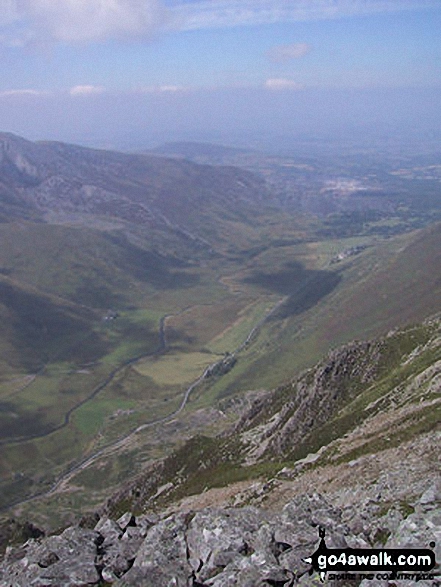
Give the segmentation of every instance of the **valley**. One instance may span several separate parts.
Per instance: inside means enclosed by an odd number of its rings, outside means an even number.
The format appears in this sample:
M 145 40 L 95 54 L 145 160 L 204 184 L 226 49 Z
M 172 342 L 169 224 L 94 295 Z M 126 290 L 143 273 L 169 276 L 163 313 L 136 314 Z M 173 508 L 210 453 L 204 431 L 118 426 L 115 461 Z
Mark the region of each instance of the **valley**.
M 102 504 L 111 493 L 155 463 L 184 448 L 197 434 L 209 438 L 225 432 L 243 416 L 255 396 L 286 384 L 342 344 L 382 336 L 394 329 L 420 322 L 440 311 L 441 227 L 435 223 L 439 209 L 439 181 L 430 174 L 425 206 L 419 198 L 421 187 L 365 200 L 357 185 L 331 178 L 353 173 L 353 160 L 344 171 L 331 160 L 319 175 L 317 161 L 282 157 L 210 151 L 198 162 L 149 154 L 125 154 L 92 150 L 59 143 L 34 143 L 9 135 L 1 135 L 0 312 L 3 326 L 0 339 L 0 509 L 52 528 Z M 272 464 L 260 463 L 245 472 L 221 467 L 223 483 L 275 470 Z M 323 180 L 334 201 L 339 190 L 339 205 L 314 211 L 312 202 L 324 197 Z M 316 178 L 308 185 L 314 196 L 299 190 L 307 175 Z M 275 178 L 284 183 L 284 195 L 275 186 Z M 272 168 L 270 181 L 265 180 L 265 164 Z M 407 176 L 388 174 L 402 182 L 411 181 Z M 400 213 L 408 205 L 409 221 Z M 233 167 L 246 158 L 245 169 Z M 364 205 L 352 207 L 351 196 Z M 308 197 L 312 206 L 300 204 Z

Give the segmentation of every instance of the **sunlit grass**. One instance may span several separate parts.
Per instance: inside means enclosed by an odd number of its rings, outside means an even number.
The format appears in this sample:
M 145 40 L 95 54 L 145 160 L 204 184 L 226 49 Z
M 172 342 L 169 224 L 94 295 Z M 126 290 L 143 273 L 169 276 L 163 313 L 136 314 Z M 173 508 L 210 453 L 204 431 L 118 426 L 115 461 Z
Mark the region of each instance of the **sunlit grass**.
M 175 353 L 167 354 L 156 359 L 147 359 L 136 364 L 135 368 L 140 374 L 150 376 L 157 385 L 183 385 L 191 382 L 202 374 L 205 369 L 212 363 L 218 361 L 220 357 L 214 354 L 199 352 L 191 352 L 189 353 Z
M 238 318 L 217 336 L 208 343 L 207 347 L 212 351 L 218 353 L 232 352 L 238 348 L 244 343 L 254 326 L 265 317 L 277 301 L 276 299 L 270 299 L 266 298 L 252 303 L 239 313 Z

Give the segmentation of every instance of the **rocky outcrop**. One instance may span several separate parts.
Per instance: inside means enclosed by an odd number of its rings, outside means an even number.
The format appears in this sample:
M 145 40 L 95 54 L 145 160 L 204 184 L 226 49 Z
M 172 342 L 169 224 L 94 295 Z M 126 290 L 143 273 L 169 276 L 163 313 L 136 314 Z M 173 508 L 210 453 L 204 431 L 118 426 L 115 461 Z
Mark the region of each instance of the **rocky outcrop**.
M 378 375 L 379 365 L 382 358 L 382 340 L 369 342 L 354 342 L 331 352 L 318 366 L 310 370 L 290 385 L 276 390 L 266 397 L 258 398 L 248 413 L 243 416 L 236 426 L 235 432 L 241 434 L 242 440 L 247 449 L 249 463 L 266 456 L 283 455 L 288 456 L 295 447 L 299 447 L 304 441 L 338 412 L 345 403 L 349 401 L 372 383 Z
M 241 439 L 247 464 L 267 459 L 280 459 L 297 460 L 317 451 L 322 447 L 352 431 L 359 425 L 369 422 L 368 428 L 372 428 L 371 420 L 388 412 L 404 421 L 405 414 L 399 414 L 399 408 L 415 411 L 423 407 L 425 401 L 439 402 L 440 376 L 441 322 L 438 316 L 420 325 L 390 332 L 387 336 L 369 342 L 353 342 L 330 352 L 326 358 L 289 385 L 282 387 L 256 399 L 249 411 L 243 415 L 235 427 L 234 434 Z M 401 440 L 416 434 L 410 430 L 401 434 Z M 373 434 L 365 429 L 365 437 L 370 438 Z M 415 412 L 415 418 L 422 419 Z
M 112 498 L 97 514 L 55 536 L 32 538 L 21 547 L 9 547 L 0 566 L 0 587 L 77 587 L 86 585 L 128 587 L 247 587 L 314 585 L 320 580 L 305 561 L 318 547 L 320 526 L 326 529 L 327 547 L 376 548 L 434 548 L 437 561 L 441 561 L 441 483 L 439 475 L 439 432 L 441 325 L 438 317 L 421 326 L 395 332 L 372 343 L 353 343 L 328 355 L 327 359 L 292 384 L 269 394 L 258 394 L 256 402 L 231 432 L 219 437 L 195 437 Z M 248 486 L 235 494 L 233 501 L 185 505 L 180 499 L 227 485 L 239 473 L 248 473 Z M 284 456 L 304 440 L 311 418 L 316 437 L 315 453 L 285 461 L 287 466 L 263 458 Z M 142 512 L 168 505 L 168 510 L 160 515 L 116 515 L 129 507 Z M 246 459 L 252 457 L 273 468 L 251 470 Z M 379 580 L 359 581 L 363 587 L 394 584 Z M 417 583 L 424 587 L 441 586 L 441 579 Z M 259 483 L 251 483 L 252 475 L 259 475 Z M 263 449 L 258 455 L 254 448 L 260 445 Z
M 395 506 L 380 515 L 372 503 L 367 502 L 357 507 L 337 508 L 318 494 L 300 496 L 289 503 L 277 514 L 253 507 L 233 508 L 209 508 L 194 512 L 178 512 L 161 518 L 152 514 L 135 517 L 128 512 L 115 521 L 103 516 L 93 529 L 70 527 L 57 536 L 30 540 L 21 547 L 8 549 L 0 568 L 0 587 L 82 587 L 88 585 L 114 585 L 118 587 L 247 587 L 315 585 L 319 580 L 304 560 L 316 550 L 319 541 L 318 528 L 325 527 L 327 547 L 343 548 L 394 547 L 426 548 L 434 541 L 437 560 L 441 560 L 441 488 L 435 484 L 426 491 L 415 504 L 412 513 L 402 511 Z M 436 579 L 419 585 L 441 585 L 441 581 Z M 375 581 L 369 581 L 369 585 L 381 585 Z M 369 524 L 364 523 L 369 516 Z
M 351 472 L 363 467 L 363 458 L 376 454 L 373 470 L 378 471 L 378 463 L 385 463 L 384 471 L 388 470 L 387 459 L 392 458 L 387 451 L 398 450 L 400 464 L 396 476 L 406 473 L 404 487 L 418 486 L 408 492 L 412 497 L 421 493 L 420 478 L 408 464 L 418 455 L 418 462 L 426 462 L 429 471 L 434 470 L 431 464 L 439 460 L 439 441 L 424 436 L 435 434 L 440 418 L 441 320 L 434 318 L 421 325 L 391 332 L 387 336 L 370 342 L 354 342 L 333 351 L 316 367 L 307 371 L 291 383 L 272 391 L 255 393 L 238 416 L 236 424 L 216 437 L 194 436 L 165 459 L 152 464 L 135 479 L 129 481 L 109 498 L 104 509 L 108 515 L 114 515 L 129 507 L 136 509 L 165 506 L 188 495 L 197 494 L 215 487 L 223 487 L 235 481 L 260 477 L 261 465 L 274 476 L 287 467 L 293 471 L 291 477 L 301 478 L 309 468 L 349 466 L 345 475 L 347 486 L 351 486 Z M 328 478 L 339 478 L 341 473 L 327 473 Z M 393 486 L 398 489 L 399 482 L 394 479 Z M 317 491 L 327 492 L 322 484 Z

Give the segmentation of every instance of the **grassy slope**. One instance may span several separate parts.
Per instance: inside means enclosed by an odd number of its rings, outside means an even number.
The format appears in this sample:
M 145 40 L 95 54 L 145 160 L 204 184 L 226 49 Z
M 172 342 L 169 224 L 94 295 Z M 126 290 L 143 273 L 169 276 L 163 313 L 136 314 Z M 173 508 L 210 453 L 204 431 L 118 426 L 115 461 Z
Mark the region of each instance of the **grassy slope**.
M 91 401 L 76 409 L 116 369 L 126 360 L 157 350 L 159 319 L 165 314 L 177 314 L 174 322 L 167 326 L 167 341 L 174 353 L 165 365 L 173 363 L 173 356 L 196 377 L 205 364 L 199 351 L 208 340 L 219 335 L 256 297 L 233 294 L 218 281 L 217 261 L 196 270 L 171 254 L 159 254 L 132 244 L 119 232 L 103 233 L 92 229 L 21 223 L 0 226 L 0 310 L 3 328 L 0 333 L 1 362 L 0 401 L 1 439 L 41 436 L 51 431 L 46 437 L 2 446 L 0 465 L 2 504 L 47 486 L 55 474 L 100 442 L 103 434 L 107 440 L 116 438 L 146 421 L 167 415 L 178 407 L 188 377 L 155 377 L 155 372 L 125 368 Z M 200 309 L 189 323 L 180 321 L 181 312 L 190 305 Z M 109 309 L 118 312 L 116 320 L 102 321 Z M 72 412 L 69 423 L 58 431 L 68 412 Z
M 197 278 L 184 272 L 184 263 L 173 256 L 164 256 L 133 245 L 120 232 L 105 233 L 90 229 L 42 224 L 19 224 L 12 223 L 0 225 L 0 271 L 11 278 L 36 288 L 40 291 L 63 297 L 86 306 L 108 309 L 115 306 L 122 308 L 139 301 L 139 296 L 156 290 L 191 285 Z
M 21 285 L 7 277 L 0 277 L 0 311 L 2 319 L 2 327 L 0 339 L 0 346 L 3 351 L 1 360 L 3 377 L 8 371 L 15 370 L 19 372 L 34 372 L 39 369 L 49 360 L 61 356 L 66 352 L 79 361 L 86 358 L 78 344 L 87 338 L 92 360 L 105 352 L 105 345 L 93 332 L 93 327 L 98 318 L 93 311 L 40 293 L 34 289 Z
M 3 271 L 3 282 L 45 300 L 45 315 L 59 327 L 60 336 L 42 345 L 42 325 L 38 325 L 28 345 L 41 352 L 32 368 L 51 358 L 53 363 L 41 377 L 17 394 L 14 382 L 0 389 L 0 400 L 7 404 L 4 412 L 10 423 L 19 416 L 24 431 L 27 419 L 39 414 L 32 424 L 42 431 L 61 422 L 66 411 L 87 396 L 97 383 L 124 360 L 155 349 L 159 316 L 166 313 L 177 313 L 170 321 L 169 342 L 177 358 L 165 361 L 158 372 L 132 369 L 125 371 L 97 398 L 74 413 L 69 427 L 40 441 L 8 448 L 1 469 L 3 478 L 29 466 L 29 454 L 33 460 L 29 478 L 37 483 L 48 460 L 53 463 L 52 471 L 61 471 L 65 463 L 90 448 L 94 437 L 103 432 L 110 439 L 146 420 L 170 413 L 184 390 L 176 379 L 176 370 L 164 379 L 163 367 L 184 365 L 194 374 L 202 351 L 224 352 L 234 350 L 249 332 L 249 326 L 284 295 L 290 300 L 266 325 L 250 347 L 241 354 L 236 367 L 217 381 L 193 408 L 212 403 L 217 397 L 241 390 L 277 385 L 321 356 L 333 344 L 378 333 L 378 329 L 393 327 L 401 321 L 422 317 L 438 308 L 439 226 L 419 236 L 405 236 L 336 266 L 326 265 L 337 249 L 348 246 L 343 242 L 326 253 L 326 244 L 288 244 L 289 239 L 270 246 L 280 225 L 277 219 L 259 242 L 247 237 L 248 248 L 232 249 L 229 261 L 215 257 L 200 268 L 185 265 L 174 255 L 164 251 L 162 256 L 130 243 L 119 233 L 104 234 L 90 229 L 42 225 L 0 225 L 0 267 Z M 92 356 L 87 345 L 78 344 L 79 357 L 54 355 L 53 349 L 72 351 L 73 335 L 58 318 L 61 307 L 67 314 L 87 312 L 87 323 L 78 328 L 80 344 L 90 333 L 99 345 L 93 358 L 100 361 L 87 376 L 76 372 Z M 119 311 L 120 317 L 106 325 L 100 319 L 108 309 Z M 31 368 L 22 365 L 15 372 L 9 371 L 9 380 L 24 376 Z M 8 351 L 22 348 L 3 337 L 0 341 Z M 27 332 L 27 312 L 20 310 L 21 330 Z M 118 410 L 133 413 L 111 421 Z M 6 325 L 12 309 L 3 304 Z M 33 299 L 24 306 L 38 309 Z M 406 295 L 390 295 L 398 289 Z M 15 322 L 8 331 L 17 333 Z M 417 270 L 424 274 L 414 279 Z
M 0 338 L 2 379 L 13 378 L 36 372 L 49 362 L 67 360 L 76 364 L 89 363 L 116 351 L 121 360 L 148 350 L 158 344 L 157 330 L 160 310 L 147 315 L 137 312 L 137 308 L 144 308 L 146 300 L 159 290 L 183 289 L 198 283 L 198 276 L 182 267 L 182 263 L 173 257 L 166 257 L 134 246 L 119 234 L 104 234 L 94 230 L 35 224 L 9 224 L 0 226 L 0 312 L 2 319 Z M 118 320 L 107 325 L 102 320 L 109 310 L 118 311 Z M 122 345 L 129 346 L 125 349 L 116 350 Z
M 195 393 L 189 409 L 210 405 L 220 397 L 248 389 L 277 386 L 321 357 L 330 347 L 354 338 L 372 337 L 401 323 L 418 320 L 439 309 L 440 289 L 440 225 L 418 235 L 405 235 L 334 266 L 328 263 L 342 249 L 365 242 L 359 238 L 298 244 L 301 239 L 315 232 L 317 223 L 268 211 L 261 217 L 247 198 L 259 184 L 249 183 L 244 201 L 231 183 L 247 179 L 238 171 L 223 169 L 220 175 L 211 169 L 188 164 L 137 158 L 129 160 L 126 156 L 76 149 L 70 172 L 76 174 L 79 163 L 86 179 L 130 196 L 136 202 L 148 196 L 175 222 L 187 221 L 187 226 L 214 244 L 225 256 L 201 251 L 176 234 L 162 232 L 164 227 L 120 224 L 136 238 L 137 247 L 119 231 L 102 232 L 89 228 L 24 223 L 22 210 L 20 223 L 0 224 L 0 311 L 3 328 L 0 334 L 2 430 L 9 435 L 15 430 L 30 434 L 60 425 L 67 411 L 79 403 L 123 361 L 156 349 L 159 317 L 169 313 L 167 336 L 172 352 L 166 359 L 147 359 L 139 370 L 133 366 L 123 370 L 96 398 L 73 413 L 69 426 L 42 439 L 5 448 L 0 465 L 5 500 L 43 487 L 73 459 L 146 421 L 165 415 L 178 406 L 187 382 L 181 368 L 195 377 L 205 356 L 235 350 L 247 336 L 251 327 L 281 298 L 288 295 L 287 301 L 241 354 L 234 369 Z M 112 479 L 118 481 L 128 473 L 124 454 L 112 463 Z M 88 216 L 88 225 L 118 216 L 118 205 L 99 216 Z M 102 317 L 109 309 L 118 311 L 119 319 L 105 324 Z M 58 146 L 66 165 L 72 154 L 72 147 Z M 24 378 L 45 363 L 45 370 L 33 381 Z M 110 180 L 106 162 L 108 157 L 113 167 Z M 91 485 L 106 484 L 105 477 Z
M 94 230 L 36 224 L 0 224 L 0 313 L 2 321 L 0 336 L 1 357 L 0 362 L 0 435 L 2 439 L 40 436 L 63 425 L 67 413 L 84 401 L 124 361 L 155 350 L 159 344 L 158 329 L 162 308 L 146 309 L 146 300 L 159 291 L 181 291 L 198 282 L 198 277 L 186 271 L 181 262 L 134 246 L 118 233 L 104 234 Z M 102 391 L 92 406 L 87 405 L 72 414 L 69 425 L 44 439 L 3 447 L 0 469 L 2 481 L 19 471 L 32 473 L 32 477 L 50 475 L 51 465 L 55 469 L 73 457 L 78 457 L 109 417 L 117 410 L 138 408 L 146 397 L 136 397 L 136 390 L 146 384 L 140 380 L 131 394 L 120 393 L 117 388 Z M 103 318 L 110 309 L 118 311 L 117 319 L 105 322 Z
M 341 264 L 326 267 L 326 271 L 338 271 L 341 278 L 334 289 L 319 299 L 313 307 L 298 314 L 295 303 L 285 308 L 287 312 L 283 320 L 275 320 L 265 325 L 254 345 L 242 354 L 236 368 L 217 384 L 217 393 L 221 395 L 244 389 L 267 387 L 278 385 L 298 371 L 310 366 L 326 353 L 328 349 L 352 340 L 376 336 L 398 326 L 419 321 L 440 310 L 441 288 L 440 274 L 441 268 L 441 224 L 423 230 L 401 236 L 367 250 L 362 254 Z M 286 279 L 286 267 L 279 272 L 275 271 L 266 274 L 269 288 L 271 276 L 275 281 L 279 274 L 282 278 L 282 288 Z M 281 290 L 280 283 L 274 283 L 273 291 Z
M 238 364 L 211 387 L 195 391 L 190 409 L 209 405 L 226 389 L 231 390 L 254 381 L 254 388 L 263 388 L 265 380 L 272 379 L 278 384 L 294 375 L 301 360 L 312 362 L 310 351 L 319 354 L 329 349 L 330 339 L 318 339 L 329 325 L 326 318 L 332 298 L 347 305 L 355 294 L 369 307 L 373 300 L 363 298 L 364 288 L 381 275 L 392 278 L 388 288 L 394 288 L 397 278 L 411 284 L 409 296 L 414 296 L 428 288 L 427 298 L 419 296 L 423 303 L 413 308 L 414 316 L 423 315 L 439 308 L 439 296 L 436 289 L 437 244 L 440 233 L 438 226 L 422 233 L 408 235 L 390 242 L 385 249 L 372 249 L 354 259 L 349 259 L 341 282 L 329 295 L 322 298 L 315 307 L 301 315 L 273 321 L 239 358 Z M 356 389 L 355 395 L 349 395 L 328 424 L 322 426 L 319 436 L 306 438 L 304 443 L 284 459 L 290 462 L 320 448 L 322 442 L 330 442 L 339 438 L 340 432 L 347 432 L 356 424 L 362 422 L 365 406 L 388 392 L 404 378 L 416 375 L 439 356 L 428 351 L 418 356 L 405 369 L 401 365 L 403 357 L 411 355 L 419 345 L 424 345 L 432 334 L 429 327 L 424 326 L 391 336 L 382 347 L 383 356 L 375 386 L 366 385 Z M 220 442 L 197 438 L 167 461 L 166 472 L 159 475 L 158 484 L 175 479 L 177 470 L 185 469 L 189 476 L 176 491 L 175 496 L 203 490 L 205 486 L 220 485 L 236 480 L 272 474 L 285 463 L 265 461 L 244 469 L 240 467 L 240 446 L 234 437 Z M 187 331 L 192 326 L 200 337 L 199 342 L 209 348 L 223 339 L 236 341 L 241 338 L 232 334 L 245 334 L 243 327 L 251 316 L 262 316 L 271 300 L 279 299 L 279 295 L 267 291 L 259 303 L 246 306 L 238 313 L 232 330 L 228 328 L 218 336 L 207 342 L 212 333 L 205 328 L 197 328 L 198 311 L 194 308 L 172 319 L 170 324 Z M 437 417 L 436 413 L 427 408 L 416 428 L 412 417 L 394 436 L 395 440 L 430 429 Z M 408 296 L 405 300 L 396 298 L 397 306 L 387 306 L 376 309 L 385 318 L 387 330 L 400 321 L 399 306 L 410 301 Z M 416 264 L 426 266 L 428 281 L 406 279 L 402 267 L 409 268 L 409 259 L 414 259 Z M 312 266 L 317 256 L 316 246 L 301 245 L 296 251 L 306 265 Z M 89 486 L 92 478 L 97 491 L 101 486 L 92 467 L 77 479 Z M 285 403 L 292 388 L 282 388 L 278 403 L 271 404 L 267 417 Z M 272 266 L 283 265 L 284 250 L 266 252 L 263 256 L 271 256 Z M 112 468 L 112 479 L 122 478 L 124 454 L 139 454 L 134 450 L 121 454 L 117 468 Z M 290 328 L 302 321 L 306 331 L 305 338 L 288 336 Z M 243 281 L 243 272 L 240 280 L 226 280 L 232 289 L 238 285 L 248 292 L 249 283 Z M 360 324 L 345 324 L 344 335 L 353 338 Z M 276 343 L 269 340 L 268 330 L 279 336 L 284 346 L 276 347 Z M 207 320 L 214 309 L 204 305 L 200 319 Z M 262 360 L 263 353 L 271 349 L 271 344 L 275 349 L 269 360 Z M 221 306 L 214 308 L 222 313 L 213 315 L 219 320 L 225 310 Z M 361 324 L 367 331 L 370 325 L 375 332 L 376 324 Z M 257 358 L 252 371 L 247 369 L 253 358 Z M 377 438 L 373 436 L 371 446 L 373 451 L 377 445 Z M 320 247 L 320 260 L 329 260 Z M 199 470 L 197 463 L 203 461 L 208 467 Z M 299 358 L 293 348 L 305 354 Z M 277 287 L 286 287 L 286 281 L 282 281 Z M 193 339 L 189 347 L 197 348 Z M 266 264 L 269 259 L 261 259 L 262 264 Z M 286 353 L 280 356 L 280 348 Z M 191 462 L 186 459 L 192 454 Z

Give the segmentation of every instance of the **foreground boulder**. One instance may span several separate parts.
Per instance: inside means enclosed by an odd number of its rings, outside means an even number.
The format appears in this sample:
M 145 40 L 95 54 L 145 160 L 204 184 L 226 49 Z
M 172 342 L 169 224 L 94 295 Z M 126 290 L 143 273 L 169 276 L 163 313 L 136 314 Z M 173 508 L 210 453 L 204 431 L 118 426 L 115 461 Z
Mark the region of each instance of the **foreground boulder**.
M 29 540 L 22 547 L 8 549 L 0 567 L 0 587 L 76 587 L 107 585 L 118 587 L 250 587 L 308 585 L 318 585 L 318 577 L 304 560 L 316 550 L 319 540 L 318 527 L 325 527 L 327 547 L 425 547 L 434 541 L 437 560 L 441 560 L 441 494 L 435 486 L 424 493 L 415 504 L 414 511 L 406 516 L 394 506 L 371 522 L 368 528 L 363 522 L 364 513 L 372 511 L 372 504 L 368 503 L 342 509 L 334 507 L 319 494 L 300 496 L 287 504 L 280 513 L 274 514 L 254 507 L 232 508 L 207 508 L 197 512 L 178 512 L 161 519 L 153 515 L 134 517 L 129 512 L 116 521 L 102 517 L 92 530 L 76 527 L 67 528 L 61 535 Z M 420 587 L 441 585 L 437 578 L 429 582 L 419 581 Z M 370 580 L 369 586 L 384 584 Z

